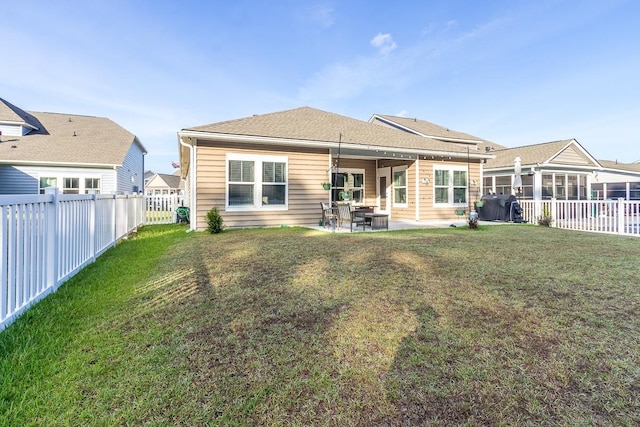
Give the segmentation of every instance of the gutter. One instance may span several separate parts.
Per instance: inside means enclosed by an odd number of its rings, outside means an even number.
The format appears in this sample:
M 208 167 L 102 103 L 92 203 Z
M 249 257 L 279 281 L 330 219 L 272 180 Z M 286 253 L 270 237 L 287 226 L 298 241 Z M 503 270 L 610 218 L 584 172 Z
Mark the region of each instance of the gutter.
M 190 187 L 189 196 L 189 207 L 190 211 L 189 216 L 190 218 L 188 231 L 195 231 L 196 229 L 197 218 L 196 193 L 196 164 L 195 157 L 196 147 L 192 144 L 188 144 L 184 142 L 180 133 L 179 132 L 178 137 L 180 145 L 189 149 L 189 168 L 187 173 L 190 182 L 189 189 Z M 189 138 L 191 142 L 194 139 Z

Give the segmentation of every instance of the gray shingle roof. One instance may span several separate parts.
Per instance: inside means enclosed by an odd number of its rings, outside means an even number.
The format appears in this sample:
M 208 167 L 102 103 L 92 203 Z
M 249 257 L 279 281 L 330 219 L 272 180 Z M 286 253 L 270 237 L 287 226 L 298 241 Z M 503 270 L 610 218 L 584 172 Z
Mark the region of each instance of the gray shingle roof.
M 623 170 L 636 172 L 640 172 L 640 163 L 637 162 L 633 163 L 623 163 L 616 161 L 603 160 L 599 160 L 599 162 L 604 168 L 613 169 L 619 169 Z
M 490 146 L 496 149 L 502 149 L 506 147 L 469 134 L 457 131 L 420 119 L 378 114 L 374 114 L 370 121 L 373 121 L 376 117 L 381 118 L 385 121 L 394 123 L 402 127 L 426 136 L 446 141 L 458 140 L 476 144 L 480 147 Z
M 162 174 L 158 173 L 157 176 L 163 180 L 169 188 L 181 188 L 183 187 L 181 178 L 179 175 L 169 174 Z
M 28 123 L 37 123 L 37 129 L 24 136 L 13 136 L 3 135 L 0 139 L 0 163 L 43 163 L 109 165 L 121 166 L 133 142 L 137 142 L 145 153 L 146 151 L 142 145 L 133 134 L 107 118 L 55 113 L 33 112 L 25 112 L 2 100 L 0 104 L 0 115 L 4 120 L 15 121 L 17 117 Z
M 573 141 L 573 139 L 568 139 L 538 144 L 498 150 L 492 152 L 496 157 L 488 161 L 486 165 L 486 169 L 506 167 L 513 166 L 515 157 L 520 157 L 522 165 L 534 165 L 537 163 L 543 164 L 549 160 L 556 154 Z
M 389 128 L 340 115 L 308 107 L 303 107 L 295 109 L 249 117 L 183 129 L 183 131 L 208 132 L 220 134 L 266 137 L 309 141 L 332 142 L 336 143 L 340 140 L 345 143 L 373 146 L 447 152 L 452 153 L 467 153 L 466 147 Z M 486 154 L 475 150 L 474 154 Z

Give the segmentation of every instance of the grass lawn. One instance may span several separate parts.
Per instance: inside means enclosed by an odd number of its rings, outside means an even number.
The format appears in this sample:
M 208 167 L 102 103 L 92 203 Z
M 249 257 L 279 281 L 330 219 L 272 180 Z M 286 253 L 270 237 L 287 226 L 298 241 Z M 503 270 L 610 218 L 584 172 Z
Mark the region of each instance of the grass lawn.
M 226 231 L 222 234 L 188 233 L 179 225 L 146 227 L 135 237 L 113 248 L 0 334 L 0 425 L 191 425 L 274 426 L 527 425 L 640 425 L 640 289 L 638 275 L 640 239 L 577 232 L 526 225 L 348 234 L 333 234 L 297 228 Z

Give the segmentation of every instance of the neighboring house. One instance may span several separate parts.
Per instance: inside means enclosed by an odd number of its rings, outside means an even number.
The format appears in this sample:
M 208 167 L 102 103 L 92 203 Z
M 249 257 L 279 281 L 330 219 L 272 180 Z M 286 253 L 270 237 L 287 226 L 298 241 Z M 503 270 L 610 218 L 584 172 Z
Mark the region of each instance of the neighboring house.
M 43 193 L 47 187 L 58 187 L 63 193 L 81 194 L 93 191 L 100 193 L 137 193 L 143 191 L 144 179 L 144 157 L 146 150 L 136 136 L 107 118 L 57 113 L 27 112 L 0 98 L 0 194 L 34 194 Z
M 347 200 L 354 205 L 376 206 L 377 211 L 388 213 L 393 220 L 449 220 L 456 217 L 456 211 L 470 207 L 474 196 L 480 192 L 482 163 L 494 156 L 481 148 L 485 142 L 467 135 L 458 142 L 424 136 L 307 107 L 183 129 L 178 133 L 181 170 L 192 215 L 191 229 L 206 229 L 205 213 L 214 207 L 218 208 L 227 227 L 298 225 L 317 224 L 321 216 L 320 202 Z M 322 183 L 332 182 L 330 191 L 324 190 Z
M 514 194 L 521 200 L 542 200 L 554 198 L 561 200 L 591 200 L 624 198 L 628 200 L 640 200 L 640 165 L 597 160 L 574 139 L 570 139 L 493 151 L 495 158 L 488 161 L 483 172 L 483 194 Z M 513 185 L 516 178 L 516 159 L 519 159 L 521 184 Z
M 144 173 L 144 187 L 146 188 L 147 185 L 151 178 L 152 178 L 157 174 L 151 170 L 146 170 Z
M 183 194 L 184 190 L 184 185 L 180 175 L 174 175 L 156 173 L 152 176 L 145 187 L 145 194 L 150 195 L 160 195 Z

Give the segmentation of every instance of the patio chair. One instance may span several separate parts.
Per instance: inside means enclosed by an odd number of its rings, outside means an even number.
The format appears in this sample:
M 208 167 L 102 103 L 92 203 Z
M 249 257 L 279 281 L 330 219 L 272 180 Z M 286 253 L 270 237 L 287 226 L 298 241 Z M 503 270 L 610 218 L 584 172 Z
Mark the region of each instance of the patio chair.
M 347 203 L 337 203 L 338 221 L 338 226 L 342 228 L 345 224 L 345 222 L 349 222 L 350 231 L 353 232 L 353 224 L 362 225 L 364 231 L 365 221 L 364 212 L 359 212 L 351 210 L 351 205 Z
M 327 203 L 321 202 L 322 214 L 322 226 L 325 227 L 328 225 L 333 225 L 335 228 L 337 221 L 337 215 L 334 208 L 333 208 Z

